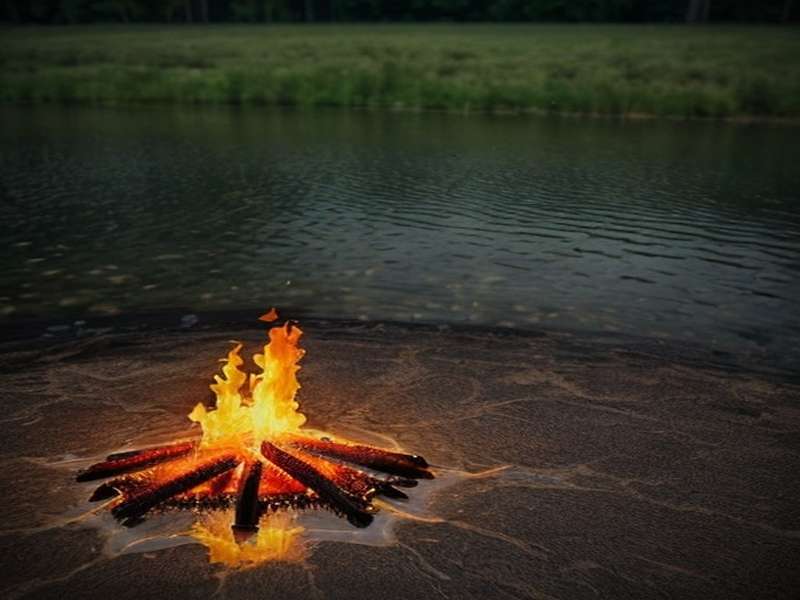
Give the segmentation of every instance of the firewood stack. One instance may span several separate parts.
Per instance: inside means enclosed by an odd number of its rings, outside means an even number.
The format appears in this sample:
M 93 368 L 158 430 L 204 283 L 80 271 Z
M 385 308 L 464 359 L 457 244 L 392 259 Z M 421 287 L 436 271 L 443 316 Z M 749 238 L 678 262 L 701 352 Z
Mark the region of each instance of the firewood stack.
M 234 532 L 239 540 L 258 530 L 259 517 L 269 512 L 285 508 L 325 507 L 348 519 L 355 527 L 366 527 L 372 522 L 375 508 L 371 502 L 376 495 L 397 499 L 408 498 L 398 487 L 415 487 L 418 479 L 434 478 L 427 462 L 420 456 L 392 452 L 369 446 L 287 434 L 274 441 L 264 441 L 259 448 L 233 447 L 202 448 L 197 442 L 189 441 L 158 447 L 112 454 L 78 474 L 77 482 L 108 479 L 93 492 L 90 501 L 114 499 L 111 506 L 112 515 L 127 526 L 136 525 L 153 509 L 186 508 L 210 510 L 235 506 Z

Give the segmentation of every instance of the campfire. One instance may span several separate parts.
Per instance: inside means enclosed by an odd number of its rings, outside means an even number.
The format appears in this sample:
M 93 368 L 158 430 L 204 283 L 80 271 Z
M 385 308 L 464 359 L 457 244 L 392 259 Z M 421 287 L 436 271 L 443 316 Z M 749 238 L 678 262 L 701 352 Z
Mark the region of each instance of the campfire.
M 210 386 L 217 399 L 211 409 L 199 403 L 187 417 L 200 426 L 202 437 L 157 447 L 115 453 L 78 474 L 77 481 L 106 480 L 92 494 L 90 501 L 108 500 L 112 516 L 129 527 L 142 521 L 151 511 L 172 509 L 211 510 L 235 507 L 232 529 L 235 541 L 243 542 L 259 530 L 259 521 L 284 509 L 327 508 L 357 527 L 369 526 L 377 509 L 372 500 L 378 495 L 400 500 L 408 497 L 401 489 L 416 486 L 417 480 L 434 478 L 427 462 L 420 456 L 394 452 L 303 429 L 306 417 L 298 411 L 298 363 L 305 353 L 298 344 L 303 331 L 293 321 L 269 329 L 269 340 L 262 353 L 252 356 L 259 371 L 248 375 L 242 368 L 241 344 L 237 344 L 223 360 L 222 374 L 214 376 L 215 383 Z M 278 319 L 274 309 L 260 319 L 270 322 Z

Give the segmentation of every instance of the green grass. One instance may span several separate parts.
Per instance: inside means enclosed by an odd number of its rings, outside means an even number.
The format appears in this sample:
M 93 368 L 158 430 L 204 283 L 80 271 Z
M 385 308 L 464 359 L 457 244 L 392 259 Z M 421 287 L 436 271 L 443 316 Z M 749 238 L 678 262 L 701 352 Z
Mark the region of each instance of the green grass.
M 548 25 L 320 25 L 312 26 L 119 26 L 3 29 L 0 53 L 0 101 L 8 103 L 84 103 L 88 104 L 159 103 L 366 107 L 410 110 L 441 109 L 463 112 L 514 111 L 692 117 L 800 117 L 800 37 L 795 29 L 774 27 L 731 27 Z

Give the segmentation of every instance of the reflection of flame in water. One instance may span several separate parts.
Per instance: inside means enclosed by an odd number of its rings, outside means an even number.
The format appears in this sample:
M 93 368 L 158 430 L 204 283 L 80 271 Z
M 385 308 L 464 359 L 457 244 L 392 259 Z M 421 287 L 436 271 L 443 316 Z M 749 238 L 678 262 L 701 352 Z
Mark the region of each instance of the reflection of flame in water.
M 190 535 L 209 549 L 209 562 L 214 563 L 221 563 L 231 567 L 244 568 L 251 567 L 267 562 L 299 562 L 305 559 L 307 552 L 307 546 L 302 538 L 304 528 L 296 523 L 296 515 L 289 512 L 281 512 L 262 517 L 259 531 L 244 543 L 237 542 L 230 526 L 230 516 L 223 513 L 210 514 L 202 523 L 198 522 L 193 525 Z

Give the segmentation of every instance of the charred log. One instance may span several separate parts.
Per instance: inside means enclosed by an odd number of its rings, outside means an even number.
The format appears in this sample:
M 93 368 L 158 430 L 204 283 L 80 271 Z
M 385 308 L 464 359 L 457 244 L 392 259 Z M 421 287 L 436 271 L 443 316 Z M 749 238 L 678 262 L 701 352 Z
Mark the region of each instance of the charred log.
M 345 467 L 341 477 L 336 479 L 336 483 L 353 494 L 361 497 L 364 501 L 369 502 L 376 495 L 381 495 L 392 498 L 399 499 L 408 499 L 408 496 L 403 492 L 395 487 L 390 483 L 365 474 L 353 469 Z
M 381 495 L 391 498 L 396 499 L 401 499 L 405 500 L 409 498 L 407 494 L 387 483 L 381 481 L 381 484 L 378 488 L 377 492 Z
M 395 486 L 410 488 L 417 486 L 419 482 L 415 479 L 396 476 L 390 477 L 385 482 Z
M 317 453 L 367 467 L 376 470 L 405 477 L 419 479 L 433 479 L 433 474 L 427 469 L 428 463 L 420 456 L 391 452 L 369 446 L 352 444 L 344 444 L 293 435 L 289 440 L 294 446 L 306 451 Z
M 260 507 L 258 494 L 263 465 L 259 460 L 251 460 L 247 462 L 239 486 L 235 514 L 235 520 L 233 526 L 234 535 L 245 538 L 257 530 L 260 516 Z
M 182 474 L 155 485 L 131 496 L 113 508 L 112 513 L 117 519 L 127 524 L 132 524 L 152 508 L 171 498 L 207 481 L 212 478 L 236 467 L 241 460 L 234 454 L 227 454 L 205 462 Z
M 89 499 L 90 502 L 94 502 L 108 499 L 117 496 L 121 492 L 112 485 L 108 483 L 104 483 L 97 487 Z
M 127 497 L 145 489 L 150 483 L 149 477 L 143 474 L 131 474 L 105 482 L 96 488 L 89 500 L 93 502 L 108 499 L 115 496 L 120 495 Z
M 137 471 L 153 465 L 176 459 L 188 454 L 196 447 L 193 441 L 184 443 L 139 451 L 135 454 L 124 456 L 129 453 L 112 454 L 111 457 L 122 455 L 120 458 L 114 458 L 92 465 L 76 477 L 78 482 L 100 479 L 133 471 Z
M 349 469 L 341 478 L 336 480 L 337 484 L 344 488 L 352 494 L 362 498 L 365 502 L 369 502 L 376 496 L 384 496 L 401 500 L 408 500 L 406 493 L 399 490 L 390 483 L 368 475 L 354 469 Z
M 366 527 L 372 522 L 373 516 L 367 512 L 340 488 L 312 466 L 296 457 L 280 449 L 268 441 L 263 441 L 261 451 L 266 458 L 293 478 L 312 490 L 325 502 L 338 511 L 345 515 L 349 522 L 358 527 Z
M 110 454 L 106 457 L 106 461 L 113 461 L 130 458 L 142 454 L 145 450 L 140 449 L 138 450 L 123 451 Z

